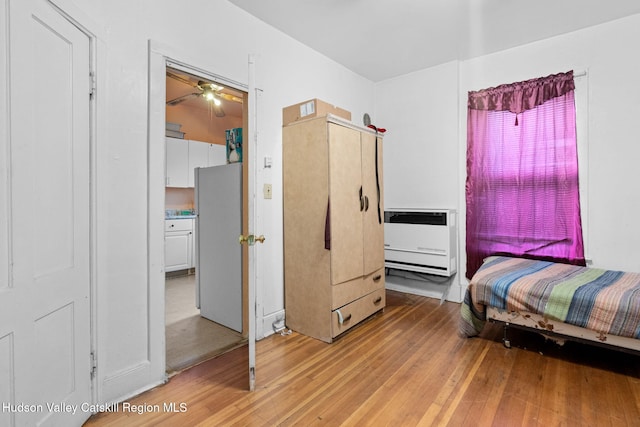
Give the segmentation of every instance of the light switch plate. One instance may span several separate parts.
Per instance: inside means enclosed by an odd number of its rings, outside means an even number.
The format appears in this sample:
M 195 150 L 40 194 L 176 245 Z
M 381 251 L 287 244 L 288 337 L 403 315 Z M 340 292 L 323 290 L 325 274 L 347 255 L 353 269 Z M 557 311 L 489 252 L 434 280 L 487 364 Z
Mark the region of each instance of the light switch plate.
M 272 197 L 272 185 L 270 184 L 265 183 L 263 188 L 264 196 L 265 199 L 271 199 Z

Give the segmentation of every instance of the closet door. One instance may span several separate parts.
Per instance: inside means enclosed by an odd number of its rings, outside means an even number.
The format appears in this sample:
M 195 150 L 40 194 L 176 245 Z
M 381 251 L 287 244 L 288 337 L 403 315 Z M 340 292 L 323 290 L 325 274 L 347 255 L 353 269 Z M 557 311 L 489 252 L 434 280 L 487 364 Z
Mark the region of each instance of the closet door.
M 97 295 L 92 294 L 95 270 L 96 226 L 92 222 L 96 193 L 92 193 L 93 135 L 92 109 L 96 108 L 89 95 L 92 48 L 90 38 L 45 0 L 0 1 L 0 26 L 3 36 L 0 40 L 0 87 L 2 135 L 0 139 L 0 339 L 0 426 L 80 426 L 91 415 L 89 411 L 63 409 L 94 403 L 92 389 L 94 371 L 91 356 L 93 349 L 92 321 L 99 318 L 91 311 Z
M 382 158 L 382 139 L 377 139 L 375 135 L 362 132 L 362 173 L 363 193 L 365 197 L 365 209 L 363 223 L 364 272 L 365 276 L 384 267 L 384 209 L 383 202 L 384 198 L 383 189 Z
M 365 208 L 361 203 L 362 185 L 360 132 L 337 124 L 329 123 L 328 135 L 329 153 L 329 185 L 331 241 L 331 273 L 332 285 L 363 276 L 363 231 L 362 216 Z

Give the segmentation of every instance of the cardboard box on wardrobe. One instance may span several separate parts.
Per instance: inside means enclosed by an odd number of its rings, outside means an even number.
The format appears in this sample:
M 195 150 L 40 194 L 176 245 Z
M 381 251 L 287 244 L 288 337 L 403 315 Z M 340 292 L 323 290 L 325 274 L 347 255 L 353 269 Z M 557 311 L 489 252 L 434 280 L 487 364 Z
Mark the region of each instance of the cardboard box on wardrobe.
M 331 114 L 345 119 L 351 121 L 351 113 L 348 111 L 332 105 L 318 99 L 314 99 L 286 107 L 283 110 L 283 127 L 293 122 L 305 119 L 324 116 Z

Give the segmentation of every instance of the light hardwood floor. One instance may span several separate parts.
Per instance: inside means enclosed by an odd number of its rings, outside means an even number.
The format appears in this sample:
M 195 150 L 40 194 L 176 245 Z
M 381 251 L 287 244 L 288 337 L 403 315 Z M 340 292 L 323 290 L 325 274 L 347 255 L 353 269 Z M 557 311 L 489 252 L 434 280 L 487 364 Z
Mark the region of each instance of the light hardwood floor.
M 165 283 L 166 361 L 167 374 L 172 375 L 184 369 L 241 345 L 246 344 L 240 333 L 213 322 L 200 316 L 200 312 L 195 305 L 195 275 L 185 275 L 167 279 Z
M 330 426 L 432 426 L 640 426 L 640 356 L 569 342 L 562 347 L 533 333 L 513 330 L 510 334 L 512 349 L 502 346 L 502 327 L 489 323 L 480 338 L 464 339 L 457 336 L 459 304 L 439 302 L 435 299 L 387 291 L 387 308 L 330 345 L 296 333 L 287 336 L 273 335 L 257 343 L 257 391 L 248 392 L 247 358 L 245 349 L 237 349 L 178 374 L 165 384 L 130 400 L 129 404 L 146 405 L 151 411 L 143 414 L 127 411 L 121 403 L 117 412 L 96 415 L 88 421 L 87 426 L 224 426 L 228 425 L 253 426 L 325 425 Z M 166 412 L 163 406 L 173 402 L 185 412 Z

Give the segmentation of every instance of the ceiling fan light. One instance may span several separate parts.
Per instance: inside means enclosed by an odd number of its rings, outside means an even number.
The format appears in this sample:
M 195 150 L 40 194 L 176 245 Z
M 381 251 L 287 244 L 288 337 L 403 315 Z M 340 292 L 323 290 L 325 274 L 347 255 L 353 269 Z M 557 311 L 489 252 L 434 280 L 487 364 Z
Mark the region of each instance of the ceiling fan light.
M 221 105 L 221 101 L 217 98 L 212 96 L 213 103 L 217 106 L 220 106 Z
M 215 98 L 212 91 L 208 90 L 204 92 L 205 99 L 209 101 L 211 101 L 215 99 Z

